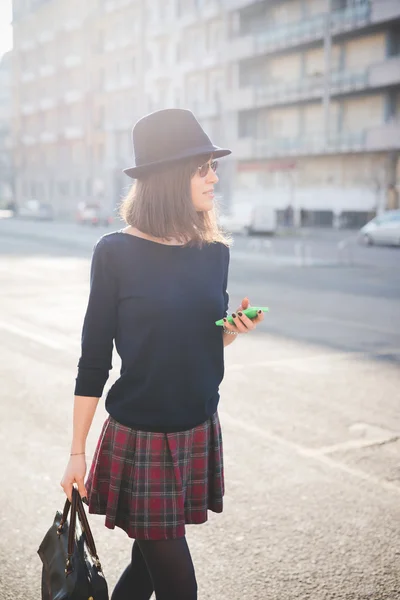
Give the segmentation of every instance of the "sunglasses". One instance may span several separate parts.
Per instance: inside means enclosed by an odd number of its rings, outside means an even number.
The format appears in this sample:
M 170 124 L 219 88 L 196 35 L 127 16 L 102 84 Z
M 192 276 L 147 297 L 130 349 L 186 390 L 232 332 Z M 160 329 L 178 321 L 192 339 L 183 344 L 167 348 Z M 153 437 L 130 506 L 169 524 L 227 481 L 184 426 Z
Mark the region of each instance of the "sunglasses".
M 215 172 L 216 172 L 218 165 L 218 161 L 216 160 L 212 160 L 214 161 L 204 163 L 204 164 L 198 167 L 198 171 L 199 175 L 203 178 L 206 177 L 208 173 L 210 168 Z

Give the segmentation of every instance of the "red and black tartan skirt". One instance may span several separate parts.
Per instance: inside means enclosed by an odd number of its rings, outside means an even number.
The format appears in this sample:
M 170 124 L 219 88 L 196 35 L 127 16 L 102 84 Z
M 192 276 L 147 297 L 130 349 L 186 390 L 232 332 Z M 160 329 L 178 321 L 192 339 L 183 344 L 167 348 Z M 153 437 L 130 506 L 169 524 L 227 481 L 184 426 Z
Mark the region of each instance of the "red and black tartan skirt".
M 223 509 L 224 481 L 222 435 L 217 411 L 212 417 L 202 424 L 186 431 L 173 433 L 159 433 L 137 430 L 122 425 L 109 416 L 105 422 L 98 443 L 86 484 L 89 498 L 89 512 L 93 514 L 105 514 L 105 526 L 112 529 L 119 526 L 132 538 L 152 540 L 177 538 L 185 536 L 185 524 L 199 524 L 207 521 L 208 509 L 219 514 Z

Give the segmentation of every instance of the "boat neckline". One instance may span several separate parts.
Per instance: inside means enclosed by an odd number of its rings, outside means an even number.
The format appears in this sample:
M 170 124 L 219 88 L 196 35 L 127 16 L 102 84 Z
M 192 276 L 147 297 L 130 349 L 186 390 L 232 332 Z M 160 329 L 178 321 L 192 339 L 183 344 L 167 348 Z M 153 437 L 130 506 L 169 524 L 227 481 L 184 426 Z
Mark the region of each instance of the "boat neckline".
M 129 233 L 122 231 L 124 230 L 120 230 L 116 232 L 122 235 L 133 238 L 147 242 L 159 246 L 175 248 L 180 248 L 189 247 L 185 244 L 167 244 L 160 242 L 156 242 L 156 241 L 141 237 L 134 234 Z

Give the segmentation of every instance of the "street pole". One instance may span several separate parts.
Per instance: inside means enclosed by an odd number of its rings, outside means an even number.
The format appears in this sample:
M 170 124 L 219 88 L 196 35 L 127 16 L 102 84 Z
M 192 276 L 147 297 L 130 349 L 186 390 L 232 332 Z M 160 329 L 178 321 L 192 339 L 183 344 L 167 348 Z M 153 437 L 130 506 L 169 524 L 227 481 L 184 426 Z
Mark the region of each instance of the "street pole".
M 332 41 L 331 30 L 331 12 L 332 0 L 330 0 L 328 6 L 328 12 L 326 13 L 324 39 L 324 68 L 325 66 L 324 81 L 323 106 L 324 118 L 324 139 L 326 149 L 329 143 L 330 127 L 330 101 L 331 67 Z

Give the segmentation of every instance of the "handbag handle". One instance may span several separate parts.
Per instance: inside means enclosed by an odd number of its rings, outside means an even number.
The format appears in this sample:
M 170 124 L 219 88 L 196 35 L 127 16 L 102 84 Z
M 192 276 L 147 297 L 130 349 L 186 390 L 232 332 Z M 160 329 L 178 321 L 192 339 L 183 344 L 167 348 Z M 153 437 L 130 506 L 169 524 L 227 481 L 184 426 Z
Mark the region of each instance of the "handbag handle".
M 68 514 L 71 509 L 68 535 L 66 567 L 65 571 L 67 576 L 73 571 L 71 561 L 73 553 L 76 525 L 76 519 L 78 515 L 82 530 L 85 533 L 87 545 L 96 567 L 101 572 L 101 565 L 98 556 L 94 540 L 82 501 L 78 491 L 74 486 L 72 492 L 72 503 L 68 499 L 66 500 L 63 512 L 57 532 L 60 536 L 63 532 L 63 527 L 68 517 Z

